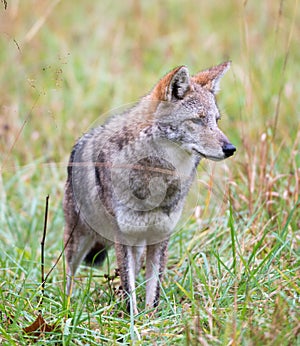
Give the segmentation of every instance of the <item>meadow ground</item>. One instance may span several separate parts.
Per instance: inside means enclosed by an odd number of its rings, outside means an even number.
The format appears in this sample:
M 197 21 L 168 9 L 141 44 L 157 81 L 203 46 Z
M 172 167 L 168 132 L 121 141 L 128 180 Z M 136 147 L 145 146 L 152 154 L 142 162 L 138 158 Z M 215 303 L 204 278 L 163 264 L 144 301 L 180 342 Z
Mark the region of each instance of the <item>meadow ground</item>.
M 158 345 L 300 345 L 300 210 L 299 206 L 300 186 L 300 102 L 299 61 L 300 13 L 298 1 L 155 1 L 98 1 L 74 2 L 68 1 L 2 0 L 0 4 L 0 204 L 0 345 L 24 345 L 34 343 L 42 345 L 82 345 L 115 344 Z M 238 149 L 235 156 L 223 163 L 213 164 L 203 160 L 180 226 L 171 239 L 166 275 L 162 288 L 161 303 L 155 315 L 149 319 L 151 312 L 142 310 L 137 317 L 126 315 L 118 290 L 120 280 L 114 276 L 116 265 L 113 251 L 102 269 L 81 268 L 71 305 L 68 309 L 64 293 L 64 267 L 62 258 L 57 262 L 62 251 L 63 216 L 61 204 L 68 156 L 75 139 L 95 123 L 103 121 L 109 111 L 133 102 L 150 90 L 160 77 L 176 65 L 186 64 L 193 73 L 228 59 L 232 60 L 232 68 L 222 81 L 218 100 L 223 116 L 220 126 Z M 45 296 L 41 302 L 40 244 L 43 231 L 45 199 L 48 194 L 50 202 L 45 250 L 45 272 L 49 274 L 45 287 Z M 23 328 L 30 326 L 40 313 L 50 327 L 48 332 L 33 335 L 24 333 Z M 144 277 L 139 276 L 138 296 L 144 297 Z

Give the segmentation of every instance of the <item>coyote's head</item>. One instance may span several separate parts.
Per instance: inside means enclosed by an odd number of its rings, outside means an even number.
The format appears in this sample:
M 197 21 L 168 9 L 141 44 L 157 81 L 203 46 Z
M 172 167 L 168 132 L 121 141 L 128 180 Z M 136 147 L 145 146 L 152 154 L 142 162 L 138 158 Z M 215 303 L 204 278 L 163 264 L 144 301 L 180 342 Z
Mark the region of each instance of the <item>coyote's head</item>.
M 201 157 L 213 160 L 221 160 L 226 158 L 232 156 L 236 149 L 230 142 L 218 126 L 218 121 L 220 118 L 220 113 L 216 103 L 215 95 L 218 90 L 219 81 L 224 74 L 230 67 L 230 62 L 226 62 L 222 64 L 200 72 L 194 76 L 190 76 L 188 69 L 184 66 L 178 67 L 174 69 L 161 79 L 149 95 L 151 99 L 156 101 L 155 113 L 154 114 L 156 123 L 159 131 L 163 137 L 175 142 L 182 148 L 188 152 L 197 154 Z

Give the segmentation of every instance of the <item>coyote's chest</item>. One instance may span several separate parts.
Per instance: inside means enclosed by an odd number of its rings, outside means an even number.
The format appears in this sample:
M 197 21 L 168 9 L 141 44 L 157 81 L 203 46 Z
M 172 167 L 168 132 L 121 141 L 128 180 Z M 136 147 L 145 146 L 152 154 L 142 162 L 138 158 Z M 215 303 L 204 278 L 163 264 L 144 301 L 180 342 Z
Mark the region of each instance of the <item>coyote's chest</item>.
M 121 232 L 128 233 L 169 233 L 175 226 L 180 216 L 184 201 L 194 176 L 198 160 L 168 141 L 157 140 L 153 142 L 149 140 L 129 146 L 125 149 L 108 155 L 103 152 L 98 156 L 99 163 L 98 168 L 98 181 L 100 197 L 112 216 L 116 221 Z

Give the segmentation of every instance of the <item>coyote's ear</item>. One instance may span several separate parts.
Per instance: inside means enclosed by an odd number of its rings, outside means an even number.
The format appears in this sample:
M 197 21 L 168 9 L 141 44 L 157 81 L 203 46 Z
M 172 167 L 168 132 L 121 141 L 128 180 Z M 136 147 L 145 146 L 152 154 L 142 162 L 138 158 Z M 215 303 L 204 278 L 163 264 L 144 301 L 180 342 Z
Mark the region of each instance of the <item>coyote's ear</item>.
M 219 82 L 221 78 L 230 67 L 231 63 L 230 61 L 221 64 L 200 72 L 192 77 L 192 80 L 198 84 L 216 94 L 219 89 Z
M 181 66 L 174 69 L 162 78 L 154 88 L 152 92 L 152 96 L 156 99 L 163 101 L 169 101 L 179 99 L 183 99 L 185 95 L 190 89 L 190 79 L 189 72 L 186 66 Z

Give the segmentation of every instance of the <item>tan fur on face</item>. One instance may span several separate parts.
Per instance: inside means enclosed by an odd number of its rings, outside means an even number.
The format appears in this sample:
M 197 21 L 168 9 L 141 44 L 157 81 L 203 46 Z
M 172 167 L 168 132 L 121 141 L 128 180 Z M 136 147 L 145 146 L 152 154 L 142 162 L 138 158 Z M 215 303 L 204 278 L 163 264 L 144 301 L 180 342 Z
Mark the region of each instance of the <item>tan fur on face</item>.
M 178 66 L 180 67 L 177 67 L 164 76 L 156 85 L 152 91 L 151 94 L 152 99 L 155 100 L 163 101 L 167 101 L 167 96 L 166 98 L 167 92 L 167 91 L 174 76 L 183 66 Z

